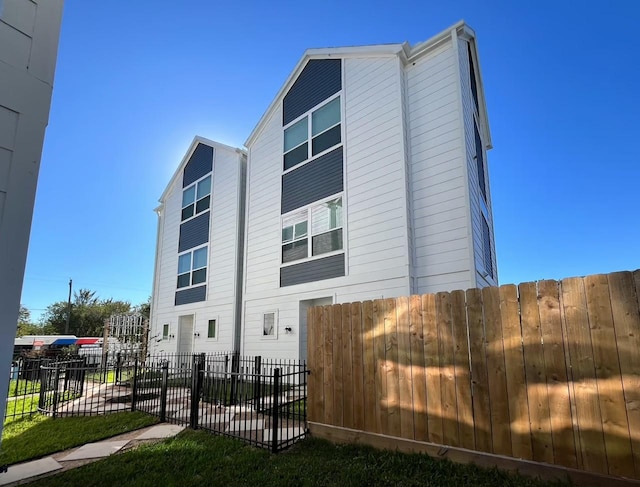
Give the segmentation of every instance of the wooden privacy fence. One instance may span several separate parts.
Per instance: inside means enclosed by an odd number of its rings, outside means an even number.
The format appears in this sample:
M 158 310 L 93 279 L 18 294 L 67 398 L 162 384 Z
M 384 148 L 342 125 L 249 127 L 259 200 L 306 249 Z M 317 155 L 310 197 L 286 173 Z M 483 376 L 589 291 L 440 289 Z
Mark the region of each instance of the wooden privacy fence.
M 308 354 L 310 371 L 308 397 L 310 422 L 532 460 L 611 475 L 640 478 L 640 270 L 552 281 L 548 280 L 512 285 L 310 308 L 308 318 Z

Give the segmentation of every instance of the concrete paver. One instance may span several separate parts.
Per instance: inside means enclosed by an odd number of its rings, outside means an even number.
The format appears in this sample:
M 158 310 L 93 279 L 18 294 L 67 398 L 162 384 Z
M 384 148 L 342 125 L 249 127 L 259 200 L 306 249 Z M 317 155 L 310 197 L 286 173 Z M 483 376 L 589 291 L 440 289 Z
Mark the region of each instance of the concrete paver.
M 7 472 L 0 475 L 0 485 L 6 485 L 29 478 L 35 477 L 61 469 L 62 467 L 58 462 L 51 457 L 48 457 L 25 463 L 14 465 L 9 467 Z
M 125 446 L 130 441 L 126 440 L 121 440 L 117 441 L 105 441 L 87 444 L 81 447 L 69 454 L 59 459 L 59 461 L 65 461 L 80 460 L 105 457 L 117 452 Z
M 262 430 L 264 427 L 264 421 L 260 420 L 250 419 L 251 420 L 231 421 L 225 431 L 227 432 L 240 431 L 247 431 Z
M 168 424 L 160 424 L 149 429 L 141 434 L 135 438 L 136 440 L 151 439 L 162 439 L 171 437 L 176 435 L 186 428 L 180 425 Z

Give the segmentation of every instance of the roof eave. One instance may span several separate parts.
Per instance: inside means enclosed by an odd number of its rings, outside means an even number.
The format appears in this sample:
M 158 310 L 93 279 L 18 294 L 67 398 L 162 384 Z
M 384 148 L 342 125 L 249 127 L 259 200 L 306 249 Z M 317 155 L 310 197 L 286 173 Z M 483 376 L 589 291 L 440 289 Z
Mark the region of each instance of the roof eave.
M 406 49 L 405 44 L 390 44 L 363 46 L 342 47 L 332 48 L 319 48 L 307 49 L 260 119 L 245 142 L 245 147 L 250 147 L 286 93 L 293 84 L 304 68 L 308 60 L 315 59 L 322 59 L 334 57 L 366 56 L 396 55 Z
M 215 149 L 219 149 L 227 151 L 233 151 L 241 155 L 247 156 L 247 152 L 243 149 L 226 145 L 198 135 L 196 135 L 193 139 L 188 149 L 159 199 L 160 205 L 153 210 L 156 212 L 162 208 L 166 198 L 171 189 L 182 172 L 185 166 L 189 160 L 198 144 L 199 142 L 212 147 Z

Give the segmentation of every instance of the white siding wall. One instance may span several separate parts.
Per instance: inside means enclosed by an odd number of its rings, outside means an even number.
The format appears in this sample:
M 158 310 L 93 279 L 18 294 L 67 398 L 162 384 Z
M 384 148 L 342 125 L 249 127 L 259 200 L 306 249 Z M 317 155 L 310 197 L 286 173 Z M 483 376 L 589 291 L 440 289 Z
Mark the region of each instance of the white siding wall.
M 166 199 L 161 223 L 158 254 L 156 292 L 151 337 L 158 335 L 151 343 L 153 351 L 175 352 L 177 346 L 178 316 L 195 314 L 194 333 L 199 333 L 200 337 L 194 337 L 194 352 L 219 351 L 231 351 L 233 347 L 233 335 L 235 323 L 235 303 L 237 266 L 242 256 L 238 254 L 237 238 L 239 221 L 238 191 L 240 191 L 241 163 L 240 156 L 236 152 L 215 147 L 214 159 L 207 282 L 207 301 L 175 306 L 175 300 L 182 190 L 182 176 L 178 177 Z M 207 340 L 208 323 L 210 319 L 217 319 L 217 340 Z M 155 341 L 162 336 L 162 325 L 169 322 L 170 332 L 177 338 L 166 341 Z
M 299 357 L 299 309 L 301 300 L 331 297 L 337 303 L 406 295 L 410 292 L 409 281 L 408 231 L 405 162 L 402 125 L 401 72 L 397 57 L 382 58 L 347 58 L 344 62 L 344 108 L 343 131 L 345 143 L 345 206 L 346 210 L 345 245 L 347 252 L 347 276 L 282 288 L 279 287 L 280 253 L 280 190 L 282 155 L 282 129 L 280 107 L 276 110 L 250 149 L 248 183 L 247 237 L 242 354 L 278 357 Z M 262 337 L 262 315 L 273 310 L 278 314 L 277 340 Z M 285 333 L 284 327 L 292 327 L 292 333 Z
M 474 119 L 475 107 L 470 84 L 470 68 L 468 60 L 468 42 L 460 39 L 458 48 L 459 53 L 461 92 L 463 109 L 465 140 L 465 152 L 468 171 L 468 179 L 473 240 L 473 247 L 475 266 L 475 275 L 476 281 L 473 286 L 481 287 L 497 285 L 497 272 L 495 252 L 495 243 L 492 247 L 495 277 L 493 279 L 489 276 L 483 277 L 484 263 L 482 227 L 482 213 L 480 202 L 482 195 L 479 189 L 477 166 L 475 155 L 476 150 L 475 145 Z M 491 199 L 489 185 L 487 156 L 485 151 L 485 179 L 487 186 L 487 195 L 488 223 L 493 242 L 493 225 Z M 483 124 L 479 124 L 479 130 L 482 138 L 486 141 L 486 136 L 483 132 Z M 477 74 L 479 68 L 476 64 L 475 69 Z M 478 96 L 483 95 L 479 92 Z
M 412 205 L 416 284 L 415 291 L 421 294 L 474 287 L 475 283 L 471 279 L 469 215 L 466 200 L 467 183 L 464 168 L 464 150 L 461 132 L 456 58 L 451 40 L 406 67 L 406 74 L 409 127 Z
M 0 0 L 0 277 L 0 370 L 8 370 L 12 353 L 30 232 L 39 169 L 45 131 L 48 122 L 63 4 L 63 0 Z M 6 392 L 8 388 L 8 379 L 6 374 L 0 380 L 0 417 L 4 414 Z

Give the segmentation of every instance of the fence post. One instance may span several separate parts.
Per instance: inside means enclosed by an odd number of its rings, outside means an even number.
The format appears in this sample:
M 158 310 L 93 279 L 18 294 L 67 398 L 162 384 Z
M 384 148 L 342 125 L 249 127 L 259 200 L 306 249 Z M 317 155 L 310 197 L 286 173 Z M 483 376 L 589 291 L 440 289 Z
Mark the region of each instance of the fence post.
M 131 406 L 131 410 L 132 412 L 136 410 L 137 392 L 138 370 L 138 358 L 136 357 L 134 361 L 134 368 L 132 382 L 131 387 L 132 385 Z
M 254 360 L 254 378 L 255 376 L 254 385 L 254 403 L 256 411 L 259 412 L 262 410 L 261 405 L 261 356 L 256 356 Z
M 43 410 L 46 404 L 45 396 L 46 396 L 48 377 L 44 368 L 40 365 L 40 391 L 38 403 L 38 409 Z
M 120 382 L 121 370 L 122 357 L 120 351 L 118 351 L 116 358 L 116 367 L 114 381 L 114 385 Z
M 52 417 L 55 419 L 57 415 L 57 409 L 59 394 L 58 390 L 59 386 L 59 382 L 60 366 L 61 365 L 57 364 L 55 366 L 55 376 L 54 374 L 55 379 L 54 380 L 55 384 L 53 400 L 53 413 Z
M 202 353 L 193 356 L 192 378 L 191 393 L 191 402 L 190 425 L 191 429 L 197 429 L 199 420 L 198 413 L 199 415 L 199 405 L 202 387 L 202 380 L 204 371 L 205 355 L 206 354 Z
M 272 414 L 272 453 L 278 453 L 278 425 L 279 405 L 280 383 L 280 368 L 274 369 L 273 382 L 273 391 Z
M 82 397 L 84 392 L 84 387 L 86 370 L 88 366 L 87 362 L 87 358 L 86 356 L 82 358 L 81 367 L 81 369 L 79 374 L 78 379 L 80 383 L 80 389 L 79 393 Z
M 162 376 L 161 393 L 160 416 L 160 421 L 165 423 L 166 419 L 166 410 L 168 387 L 168 361 L 164 361 L 162 365 Z
M 240 362 L 239 357 L 239 351 L 234 351 L 232 358 L 232 369 L 231 384 L 230 403 L 231 405 L 236 404 L 238 383 L 239 371 L 239 366 Z

